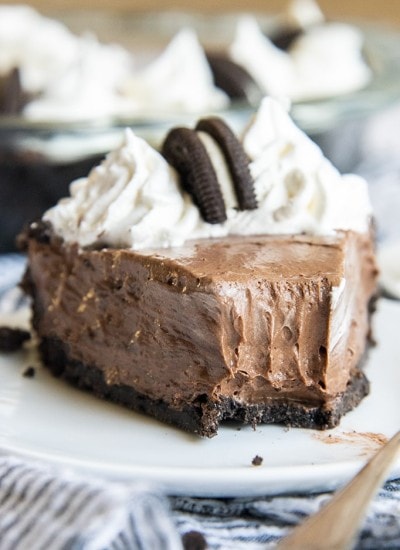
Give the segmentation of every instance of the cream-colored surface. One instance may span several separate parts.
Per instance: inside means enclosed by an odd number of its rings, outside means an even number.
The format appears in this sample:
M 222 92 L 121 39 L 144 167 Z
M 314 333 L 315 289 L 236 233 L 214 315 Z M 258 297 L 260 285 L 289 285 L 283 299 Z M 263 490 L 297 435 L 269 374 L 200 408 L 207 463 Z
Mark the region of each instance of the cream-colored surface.
M 252 10 L 274 12 L 281 10 L 287 5 L 287 0 L 175 0 L 171 2 L 164 2 L 160 0 L 115 0 L 111 2 L 107 0 L 31 0 L 28 4 L 43 10 L 63 10 L 71 8 L 97 8 L 111 10 L 142 11 L 149 10 L 184 9 L 206 11 L 243 10 Z M 400 26 L 400 0 L 382 0 L 378 2 L 374 0 L 319 0 L 319 4 L 327 16 L 336 18 L 349 17 L 360 17 L 385 21 Z M 0 2 L 14 4 L 23 3 L 23 0 L 9 0 Z

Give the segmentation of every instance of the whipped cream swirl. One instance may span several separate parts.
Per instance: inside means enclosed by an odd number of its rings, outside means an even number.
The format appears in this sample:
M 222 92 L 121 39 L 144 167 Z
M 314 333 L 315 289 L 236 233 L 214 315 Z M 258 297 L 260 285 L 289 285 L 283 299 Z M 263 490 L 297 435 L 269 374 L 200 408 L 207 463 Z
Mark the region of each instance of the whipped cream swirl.
M 182 245 L 186 240 L 232 235 L 271 234 L 332 234 L 336 230 L 368 231 L 371 211 L 366 181 L 355 175 L 341 175 L 323 155 L 320 149 L 296 126 L 280 103 L 266 97 L 243 135 L 243 145 L 251 160 L 250 168 L 255 181 L 255 189 L 259 206 L 256 210 L 239 211 L 234 202 L 227 203 L 227 220 L 221 224 L 209 224 L 203 221 L 190 196 L 181 190 L 178 175 L 158 152 L 127 129 L 122 145 L 108 155 L 101 165 L 93 169 L 87 178 L 82 178 L 72 183 L 69 197 L 62 200 L 44 215 L 44 219 L 51 222 L 56 232 L 69 242 L 78 242 L 80 246 L 106 246 L 139 249 Z M 223 190 L 230 186 L 229 170 L 216 169 L 219 177 L 226 180 L 220 182 Z M 208 151 L 213 162 L 213 147 L 208 146 Z M 216 155 L 216 163 L 221 164 L 221 155 Z
M 20 70 L 22 88 L 32 96 L 23 113 L 27 118 L 35 120 L 71 120 L 107 117 L 124 108 L 125 102 L 118 92 L 119 83 L 131 69 L 132 62 L 131 57 L 122 47 L 113 44 L 107 45 L 101 44 L 93 35 L 87 34 L 79 37 L 72 34 L 65 25 L 58 21 L 42 16 L 29 6 L 2 6 L 0 10 L 0 74 L 6 74 L 16 67 Z
M 28 119 L 49 121 L 100 120 L 115 117 L 159 114 L 164 113 L 194 113 L 224 108 L 230 103 L 227 95 L 216 87 L 203 49 L 194 31 L 189 29 L 180 31 L 161 54 L 144 68 L 137 68 L 134 55 L 118 44 L 101 44 L 93 34 L 74 35 L 63 23 L 43 16 L 29 6 L 0 6 L 0 75 L 6 75 L 15 67 L 19 67 L 22 87 L 31 97 L 22 114 Z
M 265 94 L 277 96 L 286 96 L 295 101 L 315 99 L 346 94 L 363 88 L 371 79 L 371 71 L 362 56 L 363 36 L 360 30 L 353 26 L 341 23 L 311 24 L 295 41 L 289 51 L 283 51 L 276 47 L 262 31 L 256 19 L 251 16 L 243 16 L 238 23 L 235 37 L 229 49 L 230 56 L 235 62 L 244 67 L 258 84 Z
M 161 55 L 146 67 L 133 73 L 125 80 L 121 89 L 124 96 L 131 99 L 133 108 L 149 112 L 167 111 L 190 113 L 201 112 L 208 109 L 220 109 L 229 105 L 229 98 L 223 91 L 215 87 L 211 70 L 204 51 L 195 32 L 189 28 L 184 28 L 175 36 Z

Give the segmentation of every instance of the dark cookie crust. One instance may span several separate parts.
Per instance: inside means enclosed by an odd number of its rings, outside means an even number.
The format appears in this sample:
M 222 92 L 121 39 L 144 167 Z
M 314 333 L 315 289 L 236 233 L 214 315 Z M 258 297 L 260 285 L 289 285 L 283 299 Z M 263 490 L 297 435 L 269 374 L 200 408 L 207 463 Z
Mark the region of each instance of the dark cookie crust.
M 45 366 L 55 375 L 63 378 L 73 385 L 90 392 L 103 399 L 115 402 L 134 410 L 154 417 L 159 420 L 200 436 L 211 437 L 215 435 L 221 422 L 225 420 L 237 421 L 243 424 L 250 424 L 254 426 L 260 423 L 271 424 L 281 424 L 289 426 L 324 430 L 335 427 L 345 413 L 353 409 L 369 392 L 369 383 L 362 371 L 358 369 L 354 372 L 345 392 L 333 399 L 329 404 L 318 405 L 314 404 L 309 406 L 293 401 L 275 399 L 263 404 L 245 405 L 232 399 L 213 401 L 206 395 L 200 396 L 191 404 L 180 409 L 174 409 L 162 400 L 154 400 L 137 392 L 134 388 L 122 385 L 109 385 L 105 382 L 102 372 L 94 366 L 90 366 L 69 358 L 62 343 L 55 339 L 44 338 L 39 346 Z

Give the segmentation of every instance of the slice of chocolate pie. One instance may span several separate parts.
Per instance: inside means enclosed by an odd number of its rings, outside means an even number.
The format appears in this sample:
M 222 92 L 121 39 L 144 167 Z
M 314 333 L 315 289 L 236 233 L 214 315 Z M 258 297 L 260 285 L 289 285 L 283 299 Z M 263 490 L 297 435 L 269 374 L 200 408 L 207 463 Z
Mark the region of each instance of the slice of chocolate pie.
M 214 436 L 221 422 L 228 419 L 255 425 L 260 422 L 324 429 L 332 427 L 368 393 L 368 383 L 361 368 L 370 340 L 370 314 L 376 291 L 377 272 L 374 255 L 369 204 L 365 182 L 355 176 L 341 176 L 322 155 L 319 149 L 298 129 L 278 103 L 266 98 L 240 142 L 218 118 L 201 121 L 195 129 L 173 129 L 166 138 L 162 156 L 128 130 L 123 144 L 85 178 L 72 183 L 70 195 L 29 228 L 25 236 L 29 265 L 24 284 L 33 299 L 33 325 L 41 341 L 40 347 L 45 365 L 55 374 L 86 390 L 199 435 Z

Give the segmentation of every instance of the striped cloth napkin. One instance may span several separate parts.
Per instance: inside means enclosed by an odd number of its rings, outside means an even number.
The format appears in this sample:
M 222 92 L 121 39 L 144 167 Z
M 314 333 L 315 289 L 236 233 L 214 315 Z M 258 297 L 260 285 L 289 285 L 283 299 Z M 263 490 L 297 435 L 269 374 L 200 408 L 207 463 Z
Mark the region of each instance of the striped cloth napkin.
M 306 516 L 314 513 L 331 497 L 327 494 L 286 496 L 250 499 L 211 499 L 184 497 L 165 497 L 156 489 L 139 483 L 124 485 L 97 479 L 83 478 L 69 471 L 10 457 L 1 457 L 0 462 L 0 550 L 178 550 L 183 548 L 192 550 L 213 549 L 252 550 L 273 548 L 277 541 Z M 400 548 L 400 480 L 387 483 L 372 503 L 356 548 L 361 549 Z
M 93 479 L 84 479 L 67 470 L 56 470 L 51 467 L 25 461 L 12 457 L 2 457 L 0 463 L 0 550 L 55 550 L 146 549 L 161 549 L 172 550 L 181 548 L 181 539 L 169 513 L 165 498 L 155 491 L 139 484 L 128 487 Z

